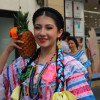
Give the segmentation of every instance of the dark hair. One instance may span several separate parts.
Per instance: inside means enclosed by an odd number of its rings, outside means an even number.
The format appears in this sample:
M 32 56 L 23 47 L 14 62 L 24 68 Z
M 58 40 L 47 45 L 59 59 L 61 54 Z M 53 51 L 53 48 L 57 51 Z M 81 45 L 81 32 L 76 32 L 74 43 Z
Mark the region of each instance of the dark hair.
M 43 7 L 39 9 L 34 13 L 33 18 L 33 25 L 35 22 L 37 17 L 44 15 L 49 17 L 53 19 L 54 20 L 57 27 L 58 27 L 58 32 L 59 30 L 64 28 L 64 23 L 62 15 L 56 10 L 52 8 L 48 7 Z
M 62 36 L 62 40 L 64 40 L 71 35 L 70 34 L 69 32 L 63 32 Z
M 68 43 L 70 40 L 74 41 L 75 44 L 78 49 L 79 44 L 78 46 L 78 42 L 76 38 L 71 36 L 68 38 Z

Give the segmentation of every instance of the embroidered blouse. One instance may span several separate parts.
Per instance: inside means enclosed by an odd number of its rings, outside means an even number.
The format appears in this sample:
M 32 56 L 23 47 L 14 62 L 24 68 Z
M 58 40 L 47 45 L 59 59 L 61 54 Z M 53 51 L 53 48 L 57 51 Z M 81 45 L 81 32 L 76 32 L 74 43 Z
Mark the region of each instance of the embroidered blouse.
M 77 60 L 83 64 L 81 65 L 84 65 L 87 69 L 91 64 L 90 59 L 89 61 L 86 55 L 83 50 L 79 50 L 75 55 L 71 55 L 71 53 L 67 54 L 73 57 Z
M 76 61 L 76 59 L 70 56 L 65 55 L 64 58 L 63 64 L 65 65 L 64 70 L 64 81 L 65 79 L 64 86 L 64 90 L 67 90 L 71 92 L 75 95 L 76 95 L 77 100 L 95 100 L 95 98 L 84 76 L 87 72 L 86 68 L 78 61 Z M 18 80 L 19 74 L 22 70 L 23 67 L 25 63 L 29 61 L 29 59 L 25 59 L 25 60 L 21 57 L 19 57 L 19 58 L 15 60 L 12 64 L 4 69 L 3 74 L 3 78 L 5 89 L 6 100 L 11 100 L 11 99 L 10 95 L 11 97 L 12 92 L 14 89 L 18 84 Z M 56 80 L 53 80 L 53 82 L 49 83 L 47 87 L 46 100 L 50 100 L 55 90 L 56 86 Z M 28 92 L 27 93 L 28 88 L 29 78 L 28 78 L 22 83 L 23 87 L 23 95 L 22 100 L 30 100 Z M 45 96 L 45 92 L 46 84 L 45 80 L 41 79 L 40 92 L 39 100 L 44 100 Z M 37 72 L 35 77 L 34 80 L 33 88 L 37 87 L 36 86 L 36 82 L 39 74 L 44 66 L 43 64 L 38 64 L 37 67 Z M 52 62 L 52 63 L 49 64 L 52 65 L 56 67 L 56 62 Z M 36 63 L 32 62 L 31 65 L 33 65 Z M 33 91 L 33 94 L 35 94 L 35 91 Z

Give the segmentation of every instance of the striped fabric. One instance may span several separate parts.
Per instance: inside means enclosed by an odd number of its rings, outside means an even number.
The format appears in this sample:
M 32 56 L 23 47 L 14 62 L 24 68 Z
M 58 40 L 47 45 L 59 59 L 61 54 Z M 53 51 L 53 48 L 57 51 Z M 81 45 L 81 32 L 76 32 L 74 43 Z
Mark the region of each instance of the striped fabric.
M 67 54 L 73 57 L 80 62 L 87 68 L 91 65 L 91 63 L 88 59 L 83 50 L 79 50 L 75 55 L 71 55 L 71 53 Z
M 90 59 L 89 61 L 86 55 L 83 50 L 79 50 L 75 55 L 71 55 L 71 53 L 67 54 L 73 57 L 80 62 L 81 62 L 82 66 L 83 64 L 86 69 L 91 66 L 91 64 Z M 88 83 L 91 88 L 91 80 L 89 80 Z M 88 80 L 88 74 L 89 73 L 85 74 L 85 76 Z
M 95 100 L 94 96 L 84 76 L 87 72 L 83 65 L 74 59 L 73 57 L 69 56 L 64 56 L 64 59 L 63 64 L 65 65 L 64 70 L 64 81 L 65 79 L 64 89 L 66 89 L 76 95 L 77 99 L 78 100 Z M 20 57 L 15 61 L 12 63 L 14 64 L 12 64 L 4 70 L 3 74 L 4 80 L 3 79 L 4 83 L 6 92 L 5 91 L 6 96 L 6 100 L 11 100 L 10 96 L 13 90 L 18 84 L 18 80 L 19 74 L 17 73 L 20 73 L 24 65 L 24 61 L 26 63 L 28 60 L 27 58 L 25 61 Z M 47 100 L 50 100 L 56 88 L 56 80 L 54 80 L 54 82 L 49 83 L 47 89 Z M 22 83 L 23 85 L 23 100 L 29 100 L 29 97 L 27 93 L 28 87 L 28 85 L 29 79 L 27 79 Z M 41 78 L 40 94 L 41 92 L 39 99 L 40 100 L 44 100 L 45 96 L 45 92 L 46 82 L 42 79 Z M 34 80 L 33 88 L 37 87 L 36 86 L 36 81 L 38 77 L 39 74 L 44 66 L 43 64 L 38 64 L 37 67 L 37 73 Z M 56 62 L 55 62 L 50 63 L 56 67 Z M 32 62 L 32 66 L 33 65 L 36 63 Z M 66 83 L 67 80 L 67 85 Z

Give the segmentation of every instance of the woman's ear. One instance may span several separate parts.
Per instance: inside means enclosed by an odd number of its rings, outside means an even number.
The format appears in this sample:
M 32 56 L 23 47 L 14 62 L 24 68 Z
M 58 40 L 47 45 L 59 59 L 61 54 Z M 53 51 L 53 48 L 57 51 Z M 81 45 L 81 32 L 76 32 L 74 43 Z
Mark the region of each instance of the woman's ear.
M 59 29 L 61 30 L 59 31 L 58 32 L 57 38 L 60 38 L 63 32 L 63 29 Z

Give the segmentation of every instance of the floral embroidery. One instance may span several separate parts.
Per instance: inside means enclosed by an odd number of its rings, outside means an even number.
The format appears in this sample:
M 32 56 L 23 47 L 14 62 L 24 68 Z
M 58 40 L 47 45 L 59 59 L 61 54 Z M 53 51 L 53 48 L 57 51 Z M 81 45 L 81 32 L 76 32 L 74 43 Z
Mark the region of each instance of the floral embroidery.
M 49 83 L 54 81 L 56 78 L 57 77 L 56 68 L 54 65 L 48 65 L 48 66 L 46 70 L 42 76 L 43 80 L 44 80 Z
M 45 100 L 46 100 L 46 96 L 48 83 L 52 82 L 56 79 L 57 75 L 56 68 L 54 65 L 48 65 L 48 66 L 46 70 L 42 76 L 42 79 L 46 81 L 47 82 L 45 90 Z

